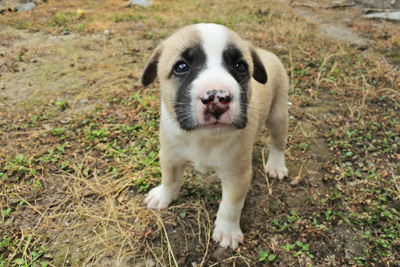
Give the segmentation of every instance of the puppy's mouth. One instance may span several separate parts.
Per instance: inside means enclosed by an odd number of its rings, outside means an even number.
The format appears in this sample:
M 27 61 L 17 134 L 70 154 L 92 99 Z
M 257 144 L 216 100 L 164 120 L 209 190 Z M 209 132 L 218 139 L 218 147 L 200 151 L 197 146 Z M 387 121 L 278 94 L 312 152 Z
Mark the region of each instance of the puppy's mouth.
M 197 100 L 194 105 L 188 105 L 181 109 L 177 104 L 176 107 L 177 121 L 182 129 L 188 131 L 199 129 L 218 130 L 219 133 L 221 130 L 238 129 L 242 129 L 246 127 L 247 123 L 247 110 L 245 106 L 238 107 L 238 105 L 232 102 L 232 96 L 227 97 L 226 95 L 218 96 L 218 94 L 214 95 L 212 90 L 208 98 L 203 97 Z M 240 111 L 237 111 L 239 107 Z
M 219 129 L 226 128 L 226 129 L 230 128 L 234 128 L 233 124 L 231 123 L 219 122 L 221 121 L 216 121 L 212 123 L 207 123 L 201 124 L 197 127 L 200 129 Z

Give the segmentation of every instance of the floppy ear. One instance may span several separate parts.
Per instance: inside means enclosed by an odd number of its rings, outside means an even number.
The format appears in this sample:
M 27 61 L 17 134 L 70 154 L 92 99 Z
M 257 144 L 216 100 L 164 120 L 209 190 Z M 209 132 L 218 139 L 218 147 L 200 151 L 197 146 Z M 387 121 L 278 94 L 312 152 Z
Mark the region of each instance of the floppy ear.
M 161 55 L 162 49 L 162 45 L 159 45 L 153 53 L 150 58 L 147 64 L 141 77 L 141 83 L 145 86 L 146 86 L 152 83 L 156 79 L 159 59 Z
M 256 49 L 251 49 L 251 55 L 253 63 L 253 78 L 257 81 L 263 84 L 264 84 L 267 82 L 268 78 L 267 73 L 264 66 L 257 53 L 255 50 Z

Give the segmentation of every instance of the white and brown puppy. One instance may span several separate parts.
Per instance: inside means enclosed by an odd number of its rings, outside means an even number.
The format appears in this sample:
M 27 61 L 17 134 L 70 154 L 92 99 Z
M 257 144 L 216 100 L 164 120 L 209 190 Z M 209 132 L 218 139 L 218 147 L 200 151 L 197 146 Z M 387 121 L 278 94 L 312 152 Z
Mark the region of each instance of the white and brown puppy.
M 142 85 L 149 85 L 159 76 L 161 89 L 160 159 L 162 172 L 162 184 L 151 190 L 145 200 L 150 209 L 166 209 L 177 197 L 182 184 L 182 178 L 187 162 L 193 162 L 196 169 L 202 172 L 212 170 L 216 172 L 222 183 L 222 198 L 215 223 L 213 239 L 223 247 L 236 248 L 244 238 L 240 227 L 240 215 L 250 183 L 252 175 L 252 159 L 253 145 L 259 130 L 265 123 L 271 134 L 271 146 L 268 161 L 265 167 L 269 176 L 281 178 L 287 176 L 288 171 L 285 165 L 284 152 L 286 142 L 288 122 L 287 100 L 288 80 L 284 67 L 278 58 L 273 54 L 264 50 L 254 48 L 235 33 L 222 25 L 210 24 L 197 24 L 183 28 L 161 43 L 150 58 L 142 76 Z

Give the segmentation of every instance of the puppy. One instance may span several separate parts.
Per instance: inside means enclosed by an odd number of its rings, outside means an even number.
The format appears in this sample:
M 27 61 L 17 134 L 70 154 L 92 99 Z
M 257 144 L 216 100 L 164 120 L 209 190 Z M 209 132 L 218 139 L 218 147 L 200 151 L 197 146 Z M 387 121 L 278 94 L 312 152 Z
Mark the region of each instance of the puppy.
M 160 82 L 161 95 L 160 152 L 160 160 L 162 172 L 162 184 L 150 191 L 145 200 L 148 208 L 161 210 L 167 208 L 177 197 L 182 184 L 182 178 L 187 162 L 192 162 L 196 170 L 203 172 L 211 170 L 216 172 L 222 183 L 222 197 L 216 219 L 212 238 L 223 247 L 235 249 L 244 238 L 240 226 L 240 216 L 249 187 L 252 175 L 252 160 L 253 146 L 258 132 L 265 123 L 271 135 L 271 142 L 269 156 L 265 169 L 270 177 L 284 178 L 288 173 L 285 163 L 284 152 L 286 144 L 288 123 L 287 95 L 288 89 L 288 79 L 283 66 L 279 59 L 272 53 L 252 47 L 248 42 L 240 38 L 236 33 L 221 25 L 213 24 L 197 24 L 182 28 L 160 44 L 150 58 L 141 78 L 142 84 L 146 86 L 152 83 L 158 75 Z

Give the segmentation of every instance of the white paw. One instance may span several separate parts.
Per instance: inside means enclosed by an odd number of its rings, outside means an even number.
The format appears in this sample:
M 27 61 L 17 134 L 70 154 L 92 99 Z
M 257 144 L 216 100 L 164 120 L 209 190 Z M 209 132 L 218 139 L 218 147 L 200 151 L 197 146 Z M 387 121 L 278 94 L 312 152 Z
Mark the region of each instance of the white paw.
M 288 170 L 286 166 L 285 165 L 284 153 L 272 148 L 269 154 L 268 160 L 266 165 L 265 167 L 265 171 L 268 175 L 269 177 L 283 179 L 283 178 L 288 176 Z
M 283 178 L 288 176 L 288 170 L 285 165 L 277 166 L 278 165 L 272 166 L 267 163 L 266 168 L 266 172 L 270 178 L 276 178 L 283 179 Z
M 160 186 L 153 188 L 148 194 L 144 201 L 147 205 L 148 208 L 153 209 L 160 210 L 164 209 L 168 207 L 170 203 L 176 199 L 178 194 L 177 194 L 176 190 L 160 185 Z
M 226 248 L 230 247 L 233 249 L 237 249 L 239 242 L 240 244 L 243 240 L 243 234 L 239 226 L 239 224 L 228 222 L 224 220 L 219 220 L 217 219 L 215 223 L 216 224 L 215 228 L 213 232 L 213 240 L 218 243 L 221 247 Z

